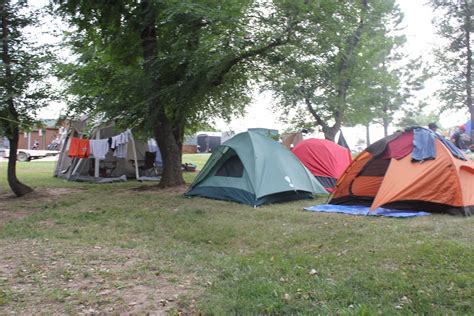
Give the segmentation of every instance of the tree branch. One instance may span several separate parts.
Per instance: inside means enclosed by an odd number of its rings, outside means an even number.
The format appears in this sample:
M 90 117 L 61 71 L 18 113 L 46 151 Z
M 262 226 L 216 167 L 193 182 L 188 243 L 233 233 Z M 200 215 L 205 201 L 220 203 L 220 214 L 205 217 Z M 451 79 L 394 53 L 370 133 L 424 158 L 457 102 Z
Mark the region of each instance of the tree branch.
M 277 47 L 287 44 L 289 42 L 289 38 L 283 39 L 284 35 L 286 35 L 297 25 L 297 21 L 288 26 L 284 32 L 285 34 L 275 39 L 266 45 L 252 50 L 247 51 L 238 56 L 235 56 L 226 61 L 219 72 L 211 82 L 212 86 L 217 86 L 223 83 L 224 77 L 234 66 L 243 61 L 252 57 L 258 56 L 270 51 Z

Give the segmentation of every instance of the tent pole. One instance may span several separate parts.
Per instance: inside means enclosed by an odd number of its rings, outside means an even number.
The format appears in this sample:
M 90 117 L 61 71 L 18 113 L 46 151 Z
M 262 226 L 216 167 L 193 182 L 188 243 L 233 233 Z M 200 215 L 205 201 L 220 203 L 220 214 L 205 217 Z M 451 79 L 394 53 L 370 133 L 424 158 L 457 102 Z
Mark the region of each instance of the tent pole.
M 69 135 L 66 135 L 66 137 L 62 139 L 61 138 L 60 145 L 61 145 L 60 152 L 58 155 L 58 158 L 56 162 L 54 175 L 55 177 L 59 177 L 60 175 L 60 169 L 62 165 L 63 159 L 64 161 L 64 156 L 67 146 L 68 143 L 70 139 Z
M 96 157 L 94 157 L 94 177 L 97 178 L 99 177 L 99 172 L 100 162 L 98 158 Z M 100 138 L 100 129 L 99 127 L 96 133 L 95 138 L 97 140 L 101 139 Z
M 130 131 L 130 137 L 132 144 L 133 151 L 134 157 L 135 166 L 136 180 L 139 180 L 139 175 L 138 162 L 136 148 L 134 138 L 132 133 Z
M 75 160 L 76 162 L 77 160 L 77 164 L 76 165 L 71 172 L 68 177 L 68 180 L 76 173 L 83 159 L 81 158 L 77 159 L 79 158 L 75 157 L 72 162 L 71 165 L 72 166 Z M 80 131 L 78 131 L 78 133 L 77 137 L 82 138 L 83 133 Z
M 71 177 L 76 173 L 83 160 L 83 158 L 79 158 L 79 161 L 77 163 L 70 176 Z

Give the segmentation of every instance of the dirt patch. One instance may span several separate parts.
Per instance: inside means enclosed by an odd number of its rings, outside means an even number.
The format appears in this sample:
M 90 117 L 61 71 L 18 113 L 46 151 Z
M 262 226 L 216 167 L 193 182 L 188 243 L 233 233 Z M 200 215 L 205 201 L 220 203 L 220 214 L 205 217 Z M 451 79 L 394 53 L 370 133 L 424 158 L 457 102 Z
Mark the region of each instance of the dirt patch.
M 142 185 L 144 186 L 140 186 L 132 188 L 130 189 L 133 191 L 143 192 L 154 191 L 162 193 L 180 194 L 184 194 L 189 188 L 189 186 L 188 185 L 184 185 L 176 187 L 172 187 L 162 188 L 158 186 L 160 185 Z
M 5 201 L 29 201 L 34 200 L 36 203 L 38 200 L 48 200 L 52 198 L 58 198 L 64 195 L 78 192 L 83 191 L 82 189 L 60 188 L 41 188 L 43 189 L 38 189 L 24 196 L 20 197 L 15 196 L 12 192 L 6 192 L 0 193 L 0 200 Z
M 82 247 L 53 243 L 47 240 L 11 241 L 1 240 L 0 245 L 0 293 L 9 293 L 0 305 L 0 314 L 11 312 L 23 314 L 65 314 L 84 314 L 88 315 L 103 314 L 143 314 L 164 315 L 171 310 L 178 311 L 178 298 L 187 292 L 191 286 L 192 279 L 183 277 L 172 282 L 157 270 L 146 268 L 144 263 L 152 258 L 148 253 L 133 249 L 112 248 L 100 246 Z
M 11 220 L 22 218 L 31 214 L 34 212 L 41 210 L 38 206 L 47 202 L 53 202 L 59 199 L 63 196 L 83 191 L 79 189 L 61 188 L 46 188 L 44 189 L 38 189 L 22 197 L 18 197 L 11 193 L 0 193 L 0 201 L 3 201 L 0 205 L 0 227 Z

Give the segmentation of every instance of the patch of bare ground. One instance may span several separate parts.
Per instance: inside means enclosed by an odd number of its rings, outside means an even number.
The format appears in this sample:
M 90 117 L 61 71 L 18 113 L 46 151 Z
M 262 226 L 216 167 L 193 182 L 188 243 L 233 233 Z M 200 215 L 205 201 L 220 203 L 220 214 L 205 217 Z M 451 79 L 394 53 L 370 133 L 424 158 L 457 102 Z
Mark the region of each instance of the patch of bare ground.
M 88 315 L 103 314 L 144 314 L 163 315 L 171 311 L 178 312 L 178 298 L 187 292 L 191 285 L 192 279 L 183 277 L 176 282 L 171 282 L 157 270 L 149 268 L 144 262 L 150 259 L 149 255 L 141 251 L 133 249 L 111 248 L 100 246 L 83 247 L 64 245 L 46 240 L 28 240 L 14 241 L 0 240 L 0 295 L 3 291 L 3 301 L 0 299 L 0 314 L 17 313 L 28 315 L 39 314 L 62 314 L 67 313 Z
M 62 188 L 47 188 L 43 189 L 38 189 L 24 196 L 20 197 L 15 196 L 13 193 L 0 193 L 0 227 L 9 221 L 25 217 L 36 211 L 41 210 L 38 206 L 47 202 L 53 202 L 60 199 L 63 196 L 82 191 L 78 189 Z M 19 202 L 22 205 L 18 206 Z
M 158 185 L 143 185 L 141 186 L 135 187 L 130 190 L 134 191 L 143 192 L 151 191 L 155 191 L 161 193 L 182 194 L 183 194 L 189 189 L 189 185 L 185 185 L 174 187 L 169 187 L 163 188 Z

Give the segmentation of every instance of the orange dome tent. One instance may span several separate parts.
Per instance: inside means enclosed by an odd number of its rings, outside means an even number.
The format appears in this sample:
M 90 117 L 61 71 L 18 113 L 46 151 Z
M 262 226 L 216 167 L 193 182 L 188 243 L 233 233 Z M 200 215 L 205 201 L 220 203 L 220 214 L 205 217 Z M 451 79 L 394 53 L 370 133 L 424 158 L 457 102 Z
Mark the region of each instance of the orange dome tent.
M 360 205 L 370 206 L 372 211 L 379 207 L 418 210 L 456 214 L 470 215 L 474 213 L 474 162 L 467 160 L 462 153 L 453 144 L 436 134 L 425 129 L 417 128 L 425 133 L 430 133 L 434 142 L 435 157 L 429 160 L 414 160 L 412 155 L 414 148 L 414 129 L 396 133 L 378 141 L 370 146 L 356 157 L 337 182 L 329 204 Z

